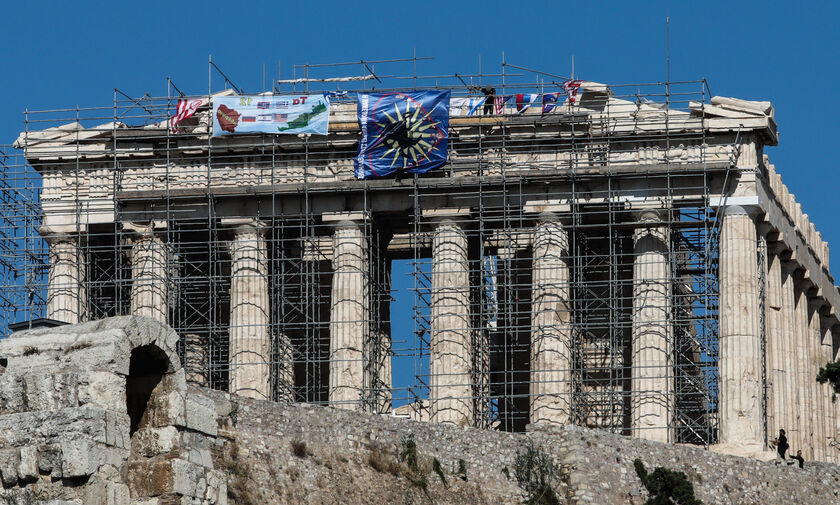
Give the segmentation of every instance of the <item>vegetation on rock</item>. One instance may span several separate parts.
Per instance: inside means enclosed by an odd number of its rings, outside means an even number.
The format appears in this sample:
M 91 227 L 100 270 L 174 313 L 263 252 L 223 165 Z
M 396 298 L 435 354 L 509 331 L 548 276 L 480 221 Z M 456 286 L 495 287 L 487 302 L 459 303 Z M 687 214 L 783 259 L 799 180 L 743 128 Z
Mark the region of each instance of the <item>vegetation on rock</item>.
M 526 499 L 522 502 L 526 505 L 560 505 L 560 501 L 553 488 L 559 476 L 559 470 L 549 455 L 538 449 L 530 442 L 524 452 L 517 451 L 514 463 L 514 475 L 520 488 L 526 493 Z
M 683 472 L 670 470 L 662 467 L 656 467 L 652 473 L 648 473 L 642 461 L 637 458 L 633 462 L 636 473 L 649 494 L 649 498 L 644 505 L 703 505 L 701 501 L 695 498 L 693 486 Z
M 833 396 L 840 393 L 840 361 L 836 361 L 834 362 L 828 362 L 825 366 L 821 367 L 817 376 L 816 379 L 818 383 L 823 384 L 827 382 L 832 386 Z

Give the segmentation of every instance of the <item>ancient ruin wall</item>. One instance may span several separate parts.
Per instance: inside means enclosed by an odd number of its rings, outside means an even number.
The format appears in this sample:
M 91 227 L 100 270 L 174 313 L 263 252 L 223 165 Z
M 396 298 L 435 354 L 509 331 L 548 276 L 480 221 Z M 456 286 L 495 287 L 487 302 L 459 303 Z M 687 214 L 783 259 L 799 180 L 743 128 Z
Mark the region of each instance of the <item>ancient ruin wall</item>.
M 209 390 L 205 392 L 216 400 L 222 444 L 215 465 L 226 469 L 233 504 L 261 503 L 426 503 L 447 504 L 522 503 L 525 495 L 514 477 L 516 455 L 525 451 L 530 444 L 551 455 L 558 468 L 554 489 L 563 504 L 642 505 L 649 496 L 634 471 L 633 460 L 640 457 L 650 472 L 656 465 L 686 473 L 702 503 L 719 505 L 808 503 L 813 505 L 837 503 L 840 486 L 840 466 L 822 463 L 807 463 L 804 469 L 710 452 L 700 448 L 647 441 L 569 425 L 551 428 L 531 425 L 528 432 L 515 434 L 417 421 L 309 405 L 280 404 L 243 398 Z M 412 472 L 401 458 L 409 436 L 416 443 L 420 472 Z M 446 482 L 434 469 L 437 460 Z
M 660 466 L 685 472 L 704 504 L 837 504 L 840 466 L 811 462 L 801 469 L 714 453 L 697 448 L 629 438 L 579 427 L 530 425 L 526 433 L 509 433 L 404 419 L 320 406 L 271 402 L 195 387 L 188 388 L 174 346 L 178 339 L 171 329 L 147 317 L 119 317 L 82 324 L 19 332 L 0 344 L 0 495 L 6 503 L 49 503 L 55 505 L 192 505 L 286 503 L 425 503 L 448 504 L 521 503 L 526 496 L 516 478 L 517 456 L 532 447 L 550 457 L 556 468 L 549 479 L 561 504 L 642 504 L 648 497 L 633 469 L 633 459 L 640 458 L 649 469 Z

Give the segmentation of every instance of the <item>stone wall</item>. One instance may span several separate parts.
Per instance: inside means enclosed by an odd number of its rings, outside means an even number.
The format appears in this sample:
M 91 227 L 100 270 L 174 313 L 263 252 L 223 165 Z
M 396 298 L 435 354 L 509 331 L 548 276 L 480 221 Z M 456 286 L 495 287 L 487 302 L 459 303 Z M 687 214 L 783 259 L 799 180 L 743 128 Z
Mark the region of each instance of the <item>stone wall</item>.
M 642 504 L 648 497 L 633 469 L 633 459 L 640 458 L 650 471 L 659 466 L 684 472 L 705 504 L 837 504 L 840 487 L 840 466 L 810 462 L 802 469 L 714 453 L 697 448 L 634 439 L 573 426 L 547 427 L 532 424 L 527 433 L 516 434 L 424 422 L 312 405 L 274 403 L 188 386 L 175 351 L 177 337 L 171 329 L 147 317 L 120 317 L 89 323 L 21 332 L 0 343 L 0 503 L 70 505 L 248 505 L 268 503 L 366 504 L 371 503 L 520 504 L 526 496 L 516 478 L 517 458 L 532 447 L 554 462 L 549 481 L 561 504 Z
M 643 504 L 648 496 L 635 473 L 632 460 L 640 458 L 650 472 L 657 466 L 685 472 L 695 489 L 696 496 L 707 505 L 777 504 L 806 503 L 814 505 L 839 503 L 840 466 L 807 462 L 804 469 L 714 453 L 703 449 L 635 439 L 574 426 L 547 428 L 531 425 L 529 433 L 515 434 L 443 425 L 308 405 L 275 404 L 206 391 L 216 401 L 220 430 L 215 453 L 216 467 L 227 471 L 231 504 L 281 503 L 425 503 L 446 504 L 521 503 L 525 496 L 513 475 L 517 452 L 524 452 L 529 444 L 551 455 L 558 468 L 554 484 L 561 503 L 602 505 Z M 409 436 L 414 437 L 420 462 L 420 473 L 412 472 L 400 458 Z M 433 469 L 437 459 L 447 484 Z
M 94 322 L 18 332 L 0 342 L 0 503 L 18 504 L 47 503 L 54 505 L 170 505 L 179 504 L 226 505 L 227 495 L 224 474 L 213 468 L 210 447 L 217 433 L 214 402 L 206 396 L 186 390 L 185 375 L 176 352 L 177 336 L 172 329 L 148 317 L 117 317 Z

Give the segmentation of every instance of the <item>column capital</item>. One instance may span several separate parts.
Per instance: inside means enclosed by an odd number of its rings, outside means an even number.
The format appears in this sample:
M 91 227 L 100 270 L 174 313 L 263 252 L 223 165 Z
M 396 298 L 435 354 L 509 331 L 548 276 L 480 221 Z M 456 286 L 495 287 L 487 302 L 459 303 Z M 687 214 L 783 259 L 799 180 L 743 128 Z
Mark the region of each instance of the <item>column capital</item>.
M 79 229 L 74 225 L 60 226 L 54 226 L 42 225 L 38 230 L 39 235 L 49 244 L 72 241 L 73 242 L 77 241 L 80 234 L 86 230 L 84 228 Z
M 754 218 L 763 212 L 759 201 L 759 197 L 755 195 L 744 195 L 740 196 L 730 195 L 725 195 L 721 196 L 709 197 L 709 207 L 720 208 L 722 215 L 748 215 L 752 218 Z
M 570 212 L 570 206 L 567 199 L 548 199 L 546 200 L 527 200 L 523 206 L 523 213 L 528 214 L 536 215 L 551 214 L 555 215 L 566 214 Z
M 140 222 L 122 222 L 122 229 L 137 235 L 151 235 L 164 230 L 167 228 L 167 222 L 164 220 L 154 220 L 156 221 Z
M 436 224 L 451 223 L 456 223 L 459 221 L 468 220 L 472 214 L 468 207 L 460 207 L 458 208 L 444 208 L 424 209 L 422 212 L 422 217 Z
M 240 234 L 255 233 L 262 235 L 267 227 L 265 221 L 255 218 L 246 217 L 242 218 L 236 217 L 238 218 L 221 218 L 221 226 L 228 229 L 238 235 Z
M 345 228 L 350 227 L 354 228 L 358 227 L 371 217 L 368 212 L 360 211 L 356 211 L 354 212 L 324 212 L 321 216 L 324 224 L 333 226 L 335 228 Z
M 659 206 L 651 206 L 647 207 L 640 207 L 632 208 L 630 211 L 634 219 L 637 221 L 645 223 L 655 223 L 664 222 L 667 217 L 667 209 Z

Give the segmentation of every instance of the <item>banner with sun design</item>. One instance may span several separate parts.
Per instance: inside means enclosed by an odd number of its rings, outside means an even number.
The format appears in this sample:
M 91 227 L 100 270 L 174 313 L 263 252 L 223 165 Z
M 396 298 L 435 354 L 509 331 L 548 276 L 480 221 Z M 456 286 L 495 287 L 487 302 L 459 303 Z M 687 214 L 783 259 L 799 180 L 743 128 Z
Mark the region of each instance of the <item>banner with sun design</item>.
M 448 135 L 450 91 L 412 91 L 411 92 L 359 93 L 358 114 L 362 134 L 355 162 L 355 175 L 359 179 L 387 176 L 396 173 L 423 173 L 444 165 L 448 155 Z

